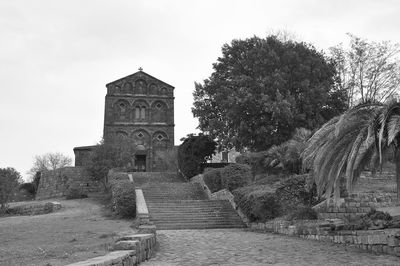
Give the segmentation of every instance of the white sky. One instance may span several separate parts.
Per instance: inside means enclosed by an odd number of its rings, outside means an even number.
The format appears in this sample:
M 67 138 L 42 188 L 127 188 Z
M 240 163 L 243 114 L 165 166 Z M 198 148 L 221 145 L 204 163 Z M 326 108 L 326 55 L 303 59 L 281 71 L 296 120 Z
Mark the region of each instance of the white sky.
M 191 111 L 194 82 L 200 82 L 211 75 L 212 65 L 221 54 L 221 46 L 235 38 L 245 38 L 255 36 L 264 37 L 272 30 L 286 30 L 295 33 L 302 40 L 314 44 L 317 49 L 324 49 L 347 40 L 347 32 L 376 41 L 385 40 L 400 42 L 400 1 L 370 0 L 314 0 L 282 0 L 266 1 L 247 0 L 239 1 L 205 0 L 191 1 L 111 0 L 107 1 L 93 0 L 0 0 L 0 167 L 14 167 L 24 175 L 32 165 L 34 156 L 48 152 L 61 152 L 73 158 L 73 147 L 94 144 L 100 140 L 103 128 L 105 84 L 135 72 L 140 66 L 148 73 L 170 84 L 175 86 L 175 145 L 180 144 L 179 139 L 190 133 L 196 132 L 197 120 L 193 118 Z

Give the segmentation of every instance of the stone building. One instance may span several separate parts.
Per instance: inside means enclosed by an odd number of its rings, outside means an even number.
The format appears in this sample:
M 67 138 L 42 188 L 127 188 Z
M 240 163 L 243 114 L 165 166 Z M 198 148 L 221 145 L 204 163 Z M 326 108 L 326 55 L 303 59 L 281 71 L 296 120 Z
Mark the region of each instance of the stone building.
M 134 167 L 137 171 L 154 171 L 161 170 L 161 163 L 160 152 L 174 148 L 174 87 L 150 75 L 139 69 L 139 71 L 131 75 L 122 78 L 107 84 L 107 93 L 105 99 L 105 108 L 103 138 L 106 142 L 116 137 L 125 138 L 129 138 L 133 142 L 135 152 L 132 156 Z M 75 166 L 86 165 L 93 146 L 74 147 L 75 159 Z

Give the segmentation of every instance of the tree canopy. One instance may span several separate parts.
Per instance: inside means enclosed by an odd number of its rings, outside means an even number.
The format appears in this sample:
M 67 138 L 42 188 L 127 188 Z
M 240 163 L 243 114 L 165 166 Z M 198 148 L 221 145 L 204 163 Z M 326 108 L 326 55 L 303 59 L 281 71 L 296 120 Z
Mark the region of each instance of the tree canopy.
M 229 44 L 222 45 L 222 56 L 213 64 L 214 72 L 202 83 L 195 83 L 193 115 L 199 119 L 199 128 L 217 140 L 218 144 L 225 148 L 235 147 L 239 150 L 245 147 L 256 151 L 263 150 L 287 140 L 291 137 L 295 129 L 301 127 L 312 129 L 318 127 L 328 120 L 346 109 L 346 97 L 345 92 L 334 89 L 335 67 L 325 59 L 324 55 L 309 44 L 290 41 L 281 41 L 275 36 L 270 36 L 264 39 L 255 36 L 244 40 L 234 40 Z
M 204 162 L 214 154 L 216 149 L 217 144 L 210 136 L 199 134 L 198 136 L 191 134 L 186 138 L 182 139 L 183 143 L 179 146 L 178 151 L 178 165 L 179 169 L 186 177 L 190 178 L 200 173 L 200 164 Z
M 340 198 L 339 190 L 340 178 L 345 178 L 347 182 L 347 189 L 351 192 L 353 185 L 364 169 L 367 165 L 373 168 L 378 167 L 386 157 L 383 155 L 391 149 L 394 149 L 396 168 L 398 198 L 400 195 L 400 102 L 394 101 L 389 103 L 383 104 L 379 103 L 359 105 L 332 119 L 322 126 L 310 139 L 307 144 L 307 147 L 302 154 L 304 167 L 312 170 L 318 192 L 328 198 L 333 194 L 335 199 Z

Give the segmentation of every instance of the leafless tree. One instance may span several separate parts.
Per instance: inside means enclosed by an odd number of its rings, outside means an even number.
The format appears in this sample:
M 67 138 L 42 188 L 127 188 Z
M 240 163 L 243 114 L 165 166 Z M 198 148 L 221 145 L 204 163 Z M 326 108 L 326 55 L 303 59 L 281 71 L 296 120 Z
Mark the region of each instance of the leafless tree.
M 34 177 L 37 172 L 41 172 L 51 170 L 53 170 L 67 166 L 70 166 L 72 163 L 72 159 L 60 153 L 47 153 L 43 155 L 39 155 L 35 156 L 34 162 L 32 167 L 28 172 L 28 174 L 32 177 Z
M 399 92 L 400 78 L 400 62 L 399 57 L 400 49 L 400 45 L 396 43 L 392 43 L 388 41 L 376 42 L 372 42 L 348 33 L 350 40 L 348 48 L 344 48 L 342 44 L 330 48 L 331 57 L 335 62 L 338 75 L 338 80 L 337 85 L 342 89 L 347 90 L 348 102 L 348 106 L 352 107 L 358 104 L 373 102 L 385 102 Z

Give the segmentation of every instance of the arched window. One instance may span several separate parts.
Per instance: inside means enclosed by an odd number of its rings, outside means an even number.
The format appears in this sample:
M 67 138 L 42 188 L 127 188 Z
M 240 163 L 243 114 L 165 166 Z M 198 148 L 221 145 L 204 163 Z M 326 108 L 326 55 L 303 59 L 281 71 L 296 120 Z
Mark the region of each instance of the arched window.
M 136 106 L 135 111 L 135 119 L 140 119 L 140 106 Z
M 135 119 L 138 120 L 145 120 L 146 118 L 146 106 L 142 105 L 137 105 L 135 108 Z
M 147 107 L 143 106 L 141 108 L 141 114 L 140 118 L 143 119 L 145 119 L 146 115 L 146 108 Z

